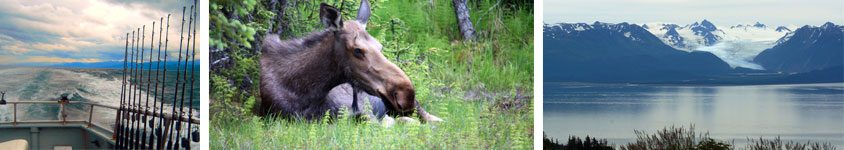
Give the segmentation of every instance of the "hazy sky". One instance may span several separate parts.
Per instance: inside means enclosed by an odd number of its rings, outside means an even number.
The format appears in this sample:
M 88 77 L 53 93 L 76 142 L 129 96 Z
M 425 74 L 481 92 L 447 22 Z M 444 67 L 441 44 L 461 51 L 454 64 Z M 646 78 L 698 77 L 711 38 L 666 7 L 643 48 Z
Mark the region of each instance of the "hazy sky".
M 146 24 L 146 35 L 147 41 L 145 45 L 149 47 L 149 39 L 151 35 L 152 21 L 156 22 L 156 30 L 160 27 L 159 19 L 163 16 L 166 23 L 168 13 L 172 14 L 170 21 L 170 39 L 169 48 L 178 50 L 178 44 L 182 6 L 187 6 L 187 12 L 194 1 L 160 0 L 137 1 L 132 0 L 0 0 L 0 44 L 0 64 L 45 63 L 121 61 L 124 57 L 124 49 L 127 31 L 131 35 L 132 31 Z M 176 56 L 174 51 L 170 56 Z M 155 32 L 157 37 L 159 31 Z
M 771 26 L 788 25 L 812 25 L 819 26 L 826 22 L 832 22 L 838 25 L 844 23 L 844 0 L 545 0 L 543 8 L 544 23 L 558 23 L 563 22 L 570 23 L 581 22 L 590 23 L 597 21 L 615 23 L 623 22 L 636 23 L 663 22 L 676 23 L 682 25 L 694 23 L 706 19 L 718 26 L 730 26 L 738 24 L 746 24 L 758 22 Z

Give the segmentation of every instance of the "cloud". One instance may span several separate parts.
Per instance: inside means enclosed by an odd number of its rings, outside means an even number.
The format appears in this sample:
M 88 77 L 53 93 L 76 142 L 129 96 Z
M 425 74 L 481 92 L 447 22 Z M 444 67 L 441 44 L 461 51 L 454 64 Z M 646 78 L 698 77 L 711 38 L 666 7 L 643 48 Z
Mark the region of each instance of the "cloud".
M 75 45 L 89 45 L 93 46 L 94 44 L 77 41 L 74 41 L 70 39 L 65 39 L 66 43 L 51 43 L 31 42 L 27 43 L 16 39 L 10 36 L 0 33 L 0 45 L 0 49 L 5 50 L 0 52 L 0 54 L 10 54 L 8 53 L 19 55 L 41 53 L 48 53 L 58 51 L 79 52 L 79 48 Z
M 136 44 L 149 50 L 150 44 L 154 44 L 158 47 L 158 37 L 161 33 L 160 28 L 162 18 L 164 23 L 170 13 L 170 27 L 167 35 L 170 41 L 167 46 L 168 50 L 178 49 L 182 7 L 187 5 L 186 14 L 190 9 L 193 1 L 159 1 L 155 0 L 147 1 L 88 0 L 75 1 L 53 0 L 0 0 L 0 22 L 4 22 L 0 26 L 0 55 L 5 57 L 14 56 L 29 59 L 12 59 L 11 61 L 29 62 L 38 60 L 48 62 L 56 61 L 35 58 L 53 58 L 57 60 L 75 62 L 91 62 L 101 60 L 112 60 L 123 59 L 127 38 L 144 37 L 143 44 Z M 143 31 L 143 34 L 131 35 L 132 31 L 139 32 Z M 188 18 L 185 19 L 186 31 Z
M 807 0 L 803 1 L 781 0 L 654 0 L 638 0 L 634 1 L 624 0 L 591 0 L 587 1 L 545 1 L 543 16 L 546 23 L 571 22 L 585 22 L 590 23 L 595 21 L 608 22 L 625 22 L 638 23 L 661 22 L 671 22 L 683 24 L 688 24 L 705 19 L 721 25 L 733 25 L 741 23 L 758 21 L 770 25 L 820 25 L 828 21 L 838 24 L 844 23 L 844 1 L 838 0 Z
M 60 50 L 78 51 L 78 48 L 74 46 L 72 46 L 61 44 L 52 44 L 38 43 L 34 43 L 36 44 L 32 44 L 32 47 L 37 49 L 49 51 Z
M 16 56 L 4 55 L 0 55 L 0 64 L 4 64 L 5 65 L 10 64 L 33 63 L 64 63 L 81 62 L 86 63 L 103 62 L 103 60 L 94 58 L 95 59 L 78 59 L 58 57 L 38 56 Z
M 11 53 L 16 54 L 21 54 L 29 51 L 29 49 L 20 47 L 15 45 L 7 45 L 0 47 L 1 48 L 7 50 Z

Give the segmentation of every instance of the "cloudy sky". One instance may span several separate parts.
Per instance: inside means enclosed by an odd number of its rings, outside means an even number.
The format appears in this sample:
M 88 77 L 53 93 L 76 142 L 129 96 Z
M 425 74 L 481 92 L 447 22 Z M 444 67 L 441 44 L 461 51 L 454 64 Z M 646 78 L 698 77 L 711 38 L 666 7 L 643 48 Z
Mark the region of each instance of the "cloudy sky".
M 167 15 L 171 13 L 170 22 L 168 52 L 172 52 L 170 57 L 176 56 L 178 48 L 182 6 L 187 6 L 187 12 L 194 1 L 179 0 L 150 0 L 146 1 L 126 0 L 0 0 L 0 44 L 0 65 L 29 64 L 50 64 L 72 62 L 89 62 L 122 61 L 124 57 L 124 50 L 127 32 L 131 35 L 133 31 L 146 25 L 146 35 L 147 41 L 145 46 L 149 47 L 151 34 L 152 22 L 156 21 L 156 37 L 158 37 L 159 19 L 163 16 L 166 24 Z
M 838 25 L 844 23 L 844 0 L 546 0 L 543 7 L 544 11 L 543 18 L 545 23 L 556 23 L 563 22 L 570 23 L 581 22 L 590 23 L 597 21 L 615 23 L 623 22 L 638 23 L 663 22 L 674 23 L 682 25 L 694 23 L 706 19 L 720 26 L 730 26 L 738 24 L 746 24 L 758 22 L 771 26 L 788 25 L 812 25 L 819 26 L 826 22 L 832 22 Z

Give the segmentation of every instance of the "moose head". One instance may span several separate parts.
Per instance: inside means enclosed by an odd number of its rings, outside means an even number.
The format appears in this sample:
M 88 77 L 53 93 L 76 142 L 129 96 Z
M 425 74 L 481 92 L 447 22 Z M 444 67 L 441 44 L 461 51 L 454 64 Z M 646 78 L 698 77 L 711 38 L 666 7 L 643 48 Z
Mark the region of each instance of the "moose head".
M 333 32 L 335 38 L 333 48 L 334 55 L 340 65 L 344 75 L 355 90 L 361 90 L 369 94 L 379 96 L 394 114 L 403 115 L 412 114 L 416 106 L 415 91 L 411 82 L 405 73 L 396 65 L 390 62 L 382 53 L 382 45 L 366 31 L 367 22 L 371 14 L 371 11 L 367 0 L 363 0 L 360 5 L 356 20 L 351 20 L 343 21 L 340 12 L 334 7 L 324 3 L 321 4 L 320 13 L 321 22 L 328 31 Z M 352 106 L 357 108 L 357 101 L 355 101 Z

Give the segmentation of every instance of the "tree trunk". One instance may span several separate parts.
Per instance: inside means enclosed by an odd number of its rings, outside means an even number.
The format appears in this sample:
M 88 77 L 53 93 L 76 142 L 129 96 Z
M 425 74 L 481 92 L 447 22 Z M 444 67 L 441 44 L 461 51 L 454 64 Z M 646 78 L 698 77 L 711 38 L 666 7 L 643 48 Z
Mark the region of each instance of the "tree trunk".
M 454 9 L 460 32 L 464 39 L 464 40 L 469 41 L 474 40 L 474 34 L 475 30 L 474 29 L 470 18 L 469 11 L 466 4 L 468 0 L 452 0 Z

